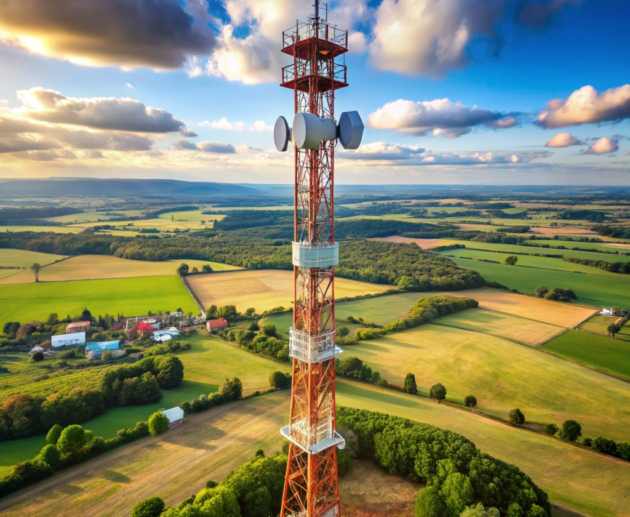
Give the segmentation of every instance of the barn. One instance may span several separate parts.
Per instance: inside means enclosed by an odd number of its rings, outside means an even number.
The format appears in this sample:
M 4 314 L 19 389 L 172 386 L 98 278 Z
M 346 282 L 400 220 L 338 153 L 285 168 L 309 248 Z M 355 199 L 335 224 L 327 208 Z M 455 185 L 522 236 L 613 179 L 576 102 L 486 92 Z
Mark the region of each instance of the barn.
M 166 410 L 161 411 L 167 418 L 169 422 L 169 428 L 173 428 L 183 423 L 184 416 L 184 412 L 182 408 L 176 406 L 176 407 Z
M 52 336 L 51 339 L 51 345 L 54 350 L 58 350 L 77 346 L 81 346 L 86 344 L 86 332 L 77 332 L 69 334 Z
M 212 333 L 215 333 L 227 327 L 228 324 L 226 319 L 222 318 L 217 318 L 219 319 L 208 320 L 207 323 L 207 330 Z

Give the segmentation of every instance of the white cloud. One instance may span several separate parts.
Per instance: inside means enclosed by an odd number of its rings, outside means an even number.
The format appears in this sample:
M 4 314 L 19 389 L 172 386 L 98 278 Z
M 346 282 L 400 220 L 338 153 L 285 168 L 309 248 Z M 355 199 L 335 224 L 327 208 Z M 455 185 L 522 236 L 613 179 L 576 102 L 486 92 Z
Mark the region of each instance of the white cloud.
M 367 38 L 364 33 L 358 31 L 349 33 L 348 40 L 348 46 L 349 52 L 359 54 L 363 54 L 367 52 L 368 48 Z
M 470 132 L 475 126 L 483 126 L 498 129 L 510 128 L 517 124 L 516 118 L 510 115 L 481 109 L 476 106 L 470 108 L 459 102 L 453 102 L 448 99 L 438 99 L 431 101 L 416 102 L 408 100 L 401 99 L 386 104 L 367 117 L 370 127 L 378 129 L 392 129 L 401 132 L 416 135 L 425 135 L 430 133 L 436 136 L 455 138 Z
M 260 120 L 255 122 L 250 126 L 249 131 L 260 132 L 272 132 L 274 127 L 267 125 L 264 121 Z
M 212 141 L 204 141 L 196 144 L 184 139 L 173 142 L 173 145 L 175 150 L 182 150 L 199 151 L 212 154 L 233 154 L 237 152 L 233 145 L 225 143 Z
M 142 102 L 129 98 L 83 98 L 67 97 L 56 91 L 38 87 L 28 90 L 18 90 L 18 97 L 24 105 L 15 111 L 25 118 L 52 123 L 87 127 L 91 128 L 149 133 L 160 133 L 179 132 L 183 134 L 191 135 L 184 122 L 176 118 L 171 114 L 163 109 L 145 106 Z
M 413 75 L 424 74 L 435 77 L 441 77 L 449 70 L 461 68 L 467 64 L 468 60 L 467 48 L 471 40 L 478 35 L 492 37 L 494 33 L 494 25 L 503 17 L 505 0 L 450 0 L 446 1 L 424 0 L 383 0 L 376 12 L 373 41 L 368 45 L 371 62 L 379 69 Z
M 623 119 L 630 118 L 630 84 L 615 88 L 611 88 L 599 94 L 592 86 L 585 86 L 571 94 L 567 100 L 560 99 L 549 102 L 546 109 L 538 117 L 537 124 L 545 129 L 566 127 L 576 125 L 618 121 Z
M 355 151 L 347 151 L 341 150 L 337 152 L 337 156 L 342 159 L 355 160 L 382 160 L 389 161 L 408 160 L 414 156 L 425 152 L 425 148 L 414 146 L 410 146 L 398 144 L 390 144 L 383 142 L 373 142 L 375 143 L 363 144 Z
M 209 127 L 213 129 L 217 129 L 239 131 L 243 131 L 246 127 L 245 123 L 241 121 L 235 122 L 231 122 L 225 117 L 220 118 L 222 119 L 211 121 L 213 122 L 205 121 L 202 122 L 198 125 Z
M 583 145 L 583 142 L 569 133 L 564 132 L 556 135 L 548 142 L 547 141 L 546 147 L 559 148 L 563 148 L 571 146 L 579 145 Z
M 6 99 L 0 99 L 0 104 L 7 104 L 9 101 Z
M 134 89 L 135 89 L 131 83 L 128 82 L 124 85 L 127 87 L 133 90 Z
M 607 137 L 603 137 L 598 140 L 588 148 L 585 154 L 590 154 L 599 155 L 611 153 L 615 152 L 619 149 L 618 142 L 615 140 Z

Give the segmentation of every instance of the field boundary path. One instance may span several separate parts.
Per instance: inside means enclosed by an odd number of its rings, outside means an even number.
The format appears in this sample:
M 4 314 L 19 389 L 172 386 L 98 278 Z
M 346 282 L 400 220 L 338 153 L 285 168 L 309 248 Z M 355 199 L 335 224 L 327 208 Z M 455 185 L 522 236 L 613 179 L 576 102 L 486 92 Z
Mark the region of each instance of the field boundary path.
M 202 314 L 205 314 L 206 310 L 187 280 L 184 276 L 180 276 L 180 279 L 187 290 L 189 294 L 195 303 Z

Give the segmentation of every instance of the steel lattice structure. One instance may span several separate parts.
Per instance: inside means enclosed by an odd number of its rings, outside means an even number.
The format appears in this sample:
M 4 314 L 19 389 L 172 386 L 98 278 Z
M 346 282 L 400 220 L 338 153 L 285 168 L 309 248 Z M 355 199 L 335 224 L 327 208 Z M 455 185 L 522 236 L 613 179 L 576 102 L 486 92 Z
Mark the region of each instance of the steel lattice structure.
M 334 150 L 336 139 L 321 142 L 318 149 L 294 149 L 295 169 L 294 292 L 294 317 L 289 349 L 293 358 L 292 394 L 289 425 L 281 431 L 290 441 L 281 517 L 340 517 L 337 463 L 337 447 L 344 446 L 344 440 L 336 431 L 335 392 L 335 353 L 340 351 L 335 345 L 334 267 L 338 253 L 334 238 Z M 294 90 L 294 112 L 310 113 L 322 118 L 334 119 L 335 91 L 346 86 L 346 65 L 336 61 L 347 52 L 347 31 L 341 31 L 319 15 L 319 4 L 316 0 L 314 16 L 283 33 L 283 52 L 293 57 L 293 64 L 283 68 L 281 86 Z

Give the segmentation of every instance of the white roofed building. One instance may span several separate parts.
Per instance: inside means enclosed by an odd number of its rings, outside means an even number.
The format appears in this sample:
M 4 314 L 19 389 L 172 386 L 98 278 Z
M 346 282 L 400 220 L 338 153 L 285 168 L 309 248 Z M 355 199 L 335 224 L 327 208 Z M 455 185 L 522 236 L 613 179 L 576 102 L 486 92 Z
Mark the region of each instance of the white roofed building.
M 57 349 L 69 347 L 81 346 L 86 344 L 86 332 L 78 332 L 76 333 L 67 334 L 61 335 L 56 335 L 51 337 L 51 345 L 53 349 Z
M 167 410 L 160 411 L 168 418 L 169 424 L 169 428 L 175 427 L 183 423 L 184 413 L 183 409 L 178 406 Z

